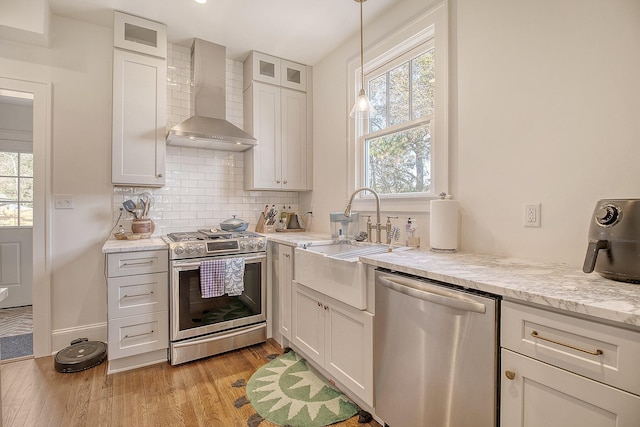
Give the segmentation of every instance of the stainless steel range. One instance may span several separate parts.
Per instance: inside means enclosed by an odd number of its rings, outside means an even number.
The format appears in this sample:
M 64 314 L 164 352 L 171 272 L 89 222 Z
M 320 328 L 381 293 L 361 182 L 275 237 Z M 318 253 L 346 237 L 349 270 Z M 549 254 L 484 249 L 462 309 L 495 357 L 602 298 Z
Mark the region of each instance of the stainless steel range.
M 178 364 L 266 341 L 266 238 L 254 232 L 228 232 L 211 229 L 194 232 L 171 233 L 164 238 L 169 246 L 170 275 L 170 360 L 172 365 Z M 233 292 L 226 292 L 226 288 L 213 296 L 205 293 L 201 279 L 202 268 L 212 268 L 209 262 L 214 260 L 228 261 L 244 267 L 240 282 Z M 224 277 L 225 271 L 219 271 L 220 277 Z M 214 263 L 218 269 L 224 264 Z

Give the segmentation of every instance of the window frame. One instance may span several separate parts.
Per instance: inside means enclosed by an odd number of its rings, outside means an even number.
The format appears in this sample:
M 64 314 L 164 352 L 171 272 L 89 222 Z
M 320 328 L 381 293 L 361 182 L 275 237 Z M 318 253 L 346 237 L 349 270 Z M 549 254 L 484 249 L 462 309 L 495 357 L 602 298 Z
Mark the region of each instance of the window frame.
M 33 228 L 33 217 L 31 223 L 27 225 L 21 224 L 21 213 L 23 204 L 31 206 L 32 211 L 33 213 L 34 200 L 33 191 L 31 200 L 23 200 L 21 196 L 22 193 L 21 188 L 23 180 L 31 180 L 33 190 L 34 180 L 33 171 L 31 176 L 22 175 L 22 156 L 27 155 L 33 156 L 33 152 L 13 150 L 0 150 L 3 153 L 8 153 L 17 154 L 18 158 L 17 167 L 17 175 L 0 175 L 0 178 L 7 178 L 16 179 L 17 183 L 17 200 L 6 200 L 10 204 L 16 204 L 18 208 L 17 223 L 16 225 L 7 225 L 5 226 L 0 224 L 0 229 L 21 228 Z
M 372 47 L 365 47 L 364 69 L 365 77 L 384 67 L 394 63 L 402 63 L 401 58 L 405 58 L 417 48 L 432 42 L 436 54 L 435 74 L 436 78 L 435 101 L 435 116 L 430 120 L 432 141 L 431 150 L 432 175 L 431 180 L 432 191 L 428 193 L 381 194 L 379 198 L 386 200 L 384 210 L 390 212 L 424 212 L 429 210 L 429 200 L 437 199 L 440 192 L 449 193 L 449 152 L 448 129 L 448 63 L 447 12 L 446 3 L 441 3 L 398 30 L 394 32 Z M 364 186 L 364 157 L 365 145 L 363 137 L 368 129 L 368 120 L 348 119 L 348 166 L 347 199 L 355 189 Z M 354 103 L 360 89 L 361 70 L 358 58 L 354 58 L 348 65 L 348 107 Z M 374 196 L 367 192 L 360 192 L 354 200 L 353 209 L 370 211 L 375 209 Z M 401 128 L 415 121 L 411 121 L 396 127 Z

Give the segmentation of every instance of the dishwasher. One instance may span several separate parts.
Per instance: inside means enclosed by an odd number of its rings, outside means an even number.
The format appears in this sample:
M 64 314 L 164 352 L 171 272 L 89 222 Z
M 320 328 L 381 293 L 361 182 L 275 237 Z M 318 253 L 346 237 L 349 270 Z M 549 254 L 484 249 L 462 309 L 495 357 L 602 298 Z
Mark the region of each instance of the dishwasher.
M 375 284 L 375 323 L 374 356 L 375 412 L 389 427 L 497 427 L 498 369 L 498 330 L 499 297 L 470 290 L 423 278 L 377 269 Z

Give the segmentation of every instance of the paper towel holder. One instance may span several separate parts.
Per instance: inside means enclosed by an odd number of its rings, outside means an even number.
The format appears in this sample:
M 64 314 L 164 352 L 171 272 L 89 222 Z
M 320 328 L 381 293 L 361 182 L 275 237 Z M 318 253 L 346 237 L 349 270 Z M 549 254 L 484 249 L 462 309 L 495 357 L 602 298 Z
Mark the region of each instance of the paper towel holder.
M 430 250 L 434 252 L 447 253 L 453 253 L 457 252 L 458 244 L 458 213 L 457 202 L 453 200 L 451 195 L 444 192 L 438 194 L 439 200 L 431 200 L 430 231 Z M 445 229 L 454 237 L 455 242 L 447 242 L 443 243 L 439 234 L 438 239 L 438 243 L 434 245 L 434 217 L 435 203 L 455 203 L 455 213 L 449 219 L 453 219 L 453 223 L 449 223 Z

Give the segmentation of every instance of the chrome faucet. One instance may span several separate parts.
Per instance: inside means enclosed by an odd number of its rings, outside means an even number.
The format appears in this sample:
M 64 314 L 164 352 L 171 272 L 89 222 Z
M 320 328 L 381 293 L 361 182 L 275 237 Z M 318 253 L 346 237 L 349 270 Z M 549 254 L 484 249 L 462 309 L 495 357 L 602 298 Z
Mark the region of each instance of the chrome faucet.
M 351 209 L 353 200 L 356 194 L 363 191 L 367 191 L 371 192 L 374 196 L 376 200 L 376 226 L 375 224 L 376 232 L 376 243 L 382 243 L 381 238 L 381 232 L 380 207 L 380 200 L 378 195 L 376 191 L 371 188 L 367 187 L 364 187 L 357 189 L 353 192 L 347 205 L 344 211 L 345 217 L 350 217 L 351 213 Z

